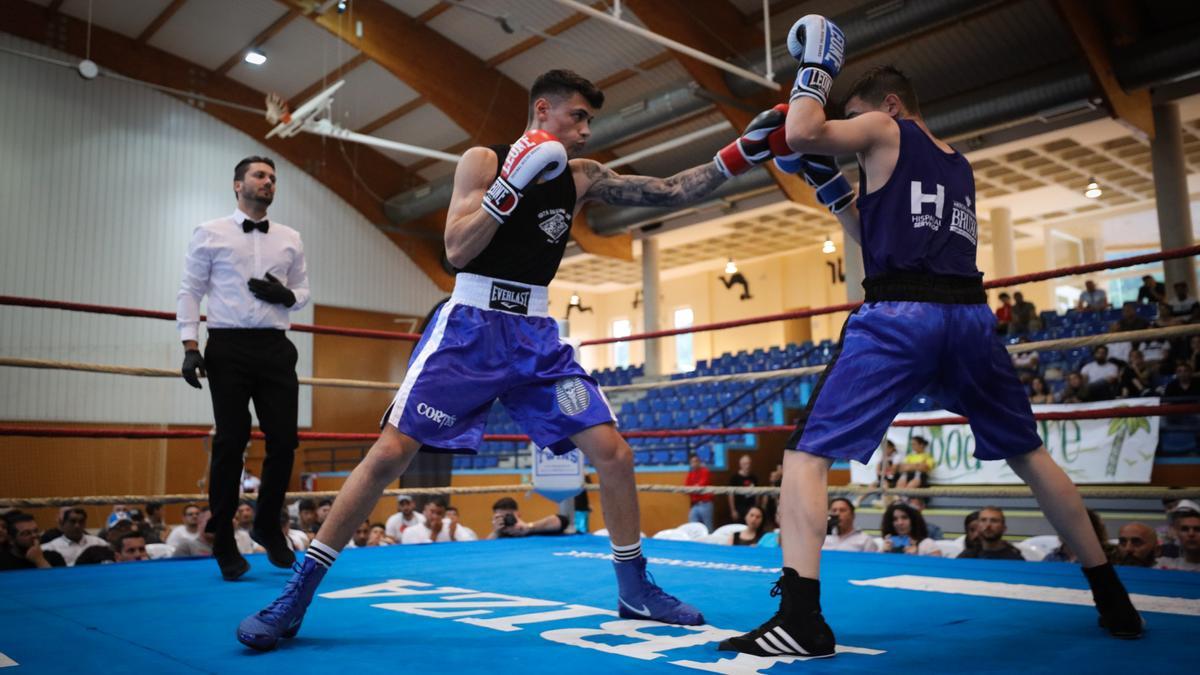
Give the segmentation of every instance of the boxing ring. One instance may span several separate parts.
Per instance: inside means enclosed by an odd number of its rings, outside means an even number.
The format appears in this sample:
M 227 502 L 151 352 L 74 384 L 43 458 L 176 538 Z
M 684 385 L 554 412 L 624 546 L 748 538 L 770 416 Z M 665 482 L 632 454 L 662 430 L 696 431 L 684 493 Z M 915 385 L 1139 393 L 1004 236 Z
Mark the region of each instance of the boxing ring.
M 207 559 L 149 561 L 145 563 L 12 572 L 0 576 L 0 650 L 19 672 L 181 673 L 314 672 L 328 668 L 349 672 L 525 673 L 706 672 L 724 673 L 847 672 L 1138 672 L 1150 662 L 1184 664 L 1194 661 L 1194 638 L 1200 631 L 1200 574 L 1123 568 L 1119 571 L 1149 627 L 1139 641 L 1112 640 L 1098 627 L 1085 582 L 1076 565 L 826 552 L 823 565 L 822 606 L 837 635 L 840 657 L 797 665 L 792 657 L 770 659 L 716 651 L 716 642 L 752 627 L 776 608 L 767 591 L 779 574 L 780 550 L 647 540 L 644 547 L 658 582 L 705 612 L 706 626 L 682 627 L 618 619 L 607 538 L 588 535 L 569 536 L 346 550 L 327 576 L 298 636 L 271 653 L 252 652 L 233 639 L 237 620 L 274 599 L 290 571 L 271 568 L 262 554 L 249 556 L 253 571 L 236 583 L 221 582 Z
M 572 535 L 427 546 L 398 546 L 347 550 L 325 580 L 298 637 L 270 653 L 250 652 L 234 639 L 236 621 L 274 599 L 290 571 L 271 568 L 263 555 L 248 555 L 253 570 L 237 583 L 221 582 L 209 559 L 167 559 L 140 563 L 0 573 L 0 666 L 16 672 L 238 672 L 267 669 L 309 671 L 330 666 L 364 673 L 414 669 L 442 672 L 555 673 L 669 672 L 770 673 L 816 668 L 824 672 L 866 671 L 1007 672 L 1018 670 L 1113 673 L 1193 661 L 1191 640 L 1200 633 L 1200 574 L 1123 567 L 1118 570 L 1149 626 L 1142 641 L 1113 641 L 1098 626 L 1085 580 L 1076 564 L 970 560 L 832 552 L 823 554 L 822 606 L 837 635 L 841 657 L 801 665 L 796 657 L 764 658 L 716 651 L 718 641 L 751 628 L 777 607 L 768 590 L 780 572 L 780 550 L 647 539 L 643 545 L 662 587 L 703 610 L 707 625 L 685 628 L 617 618 L 607 537 Z M 207 430 L 103 428 L 0 424 L 0 436 L 83 438 L 203 438 Z M 148 501 L 175 503 L 205 499 L 206 495 L 0 496 L 0 506 L 31 507 Z M 1011 344 L 1010 352 L 1200 334 L 1199 325 Z M 0 367 L 42 368 L 146 377 L 179 377 L 179 371 L 27 359 L 0 354 Z M 990 288 L 1193 255 L 1200 247 L 1188 248 L 987 282 Z M 585 346 L 842 312 L 856 305 L 847 304 L 676 330 L 587 341 Z M 0 296 L 0 304 L 173 320 L 173 313 Z M 1159 405 L 1043 415 L 1042 420 L 1200 413 L 1200 405 Z M 790 424 L 716 429 L 668 429 L 625 432 L 626 437 L 737 435 L 791 430 Z M 713 380 L 779 378 L 816 373 L 822 366 L 610 387 L 615 392 Z M 298 325 L 293 330 L 392 340 L 416 340 L 416 334 Z M 529 489 L 527 485 L 389 490 L 385 494 L 499 492 Z M 776 489 L 641 485 L 641 491 L 770 493 Z M 302 384 L 392 390 L 399 383 L 309 378 Z M 1162 496 L 1162 488 L 1084 488 L 1085 496 Z M 300 433 L 301 440 L 373 440 L 377 434 L 309 432 Z M 980 490 L 944 487 L 902 491 L 925 496 L 980 494 Z M 830 494 L 862 494 L 876 489 L 831 485 Z M 1029 495 L 1023 488 L 987 488 L 991 496 Z M 920 421 L 920 425 L 960 423 L 961 417 Z M 492 435 L 488 439 L 525 441 L 524 435 Z M 1194 498 L 1200 490 L 1189 487 L 1171 494 Z M 289 496 L 332 496 L 332 492 L 308 492 Z

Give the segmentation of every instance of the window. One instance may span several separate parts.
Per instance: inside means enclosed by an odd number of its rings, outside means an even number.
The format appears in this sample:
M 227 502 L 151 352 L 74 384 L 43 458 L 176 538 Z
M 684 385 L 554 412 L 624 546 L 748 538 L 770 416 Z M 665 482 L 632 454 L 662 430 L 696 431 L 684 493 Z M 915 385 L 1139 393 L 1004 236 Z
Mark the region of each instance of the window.
M 627 340 L 626 342 L 621 342 L 613 343 L 613 362 L 615 367 L 628 367 L 630 364 L 630 345 Z M 611 325 L 611 337 L 626 337 L 632 334 L 632 327 L 631 322 L 627 319 L 619 319 L 613 321 Z
M 695 362 L 693 346 L 693 333 L 675 335 L 676 366 L 677 372 L 689 372 L 695 369 Z M 673 326 L 677 329 L 693 327 L 694 313 L 691 308 L 683 307 L 675 310 Z

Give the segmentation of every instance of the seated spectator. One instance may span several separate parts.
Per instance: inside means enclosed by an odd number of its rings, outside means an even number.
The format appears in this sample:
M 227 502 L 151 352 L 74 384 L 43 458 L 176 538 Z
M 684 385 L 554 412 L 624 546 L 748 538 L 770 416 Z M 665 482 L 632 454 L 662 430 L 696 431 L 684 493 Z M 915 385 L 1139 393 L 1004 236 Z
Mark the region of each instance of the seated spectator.
M 107 544 L 102 546 L 93 546 L 84 550 L 77 559 L 75 565 L 76 567 L 97 564 L 106 564 L 116 562 L 116 558 L 113 548 Z
M 976 510 L 968 514 L 964 519 L 964 531 L 963 542 L 964 550 L 971 549 L 979 547 L 979 531 L 980 527 L 979 523 L 980 511 Z
M 386 527 L 384 523 L 375 523 L 371 525 L 367 546 L 387 546 L 397 544 L 394 540 L 386 534 Z
M 470 538 L 468 539 L 464 538 L 460 541 L 474 541 L 478 539 L 476 532 L 460 522 L 460 515 L 458 509 L 452 505 L 446 506 L 446 519 L 450 521 L 457 530 L 463 533 L 463 536 Z M 576 507 L 577 517 L 580 511 L 578 503 Z M 586 495 L 586 491 L 580 494 Z M 578 524 L 578 516 L 577 518 L 577 526 Z
M 1164 524 L 1155 530 L 1160 543 L 1161 557 L 1177 557 L 1181 554 L 1178 542 L 1178 535 L 1175 530 L 1172 515 L 1177 510 L 1189 511 L 1200 513 L 1200 504 L 1192 500 L 1183 500 L 1166 496 L 1162 500 L 1165 519 Z
M 1010 295 L 1006 292 L 1001 292 L 998 297 L 1000 301 L 1000 306 L 996 308 L 995 313 L 997 324 L 997 331 L 1003 334 L 1008 332 L 1009 325 L 1012 320 L 1012 311 L 1013 307 Z
M 690 505 L 688 516 L 688 522 L 698 522 L 703 524 L 710 533 L 713 529 L 713 496 L 710 492 L 703 494 L 688 494 Z M 694 453 L 689 456 L 689 470 L 685 478 L 684 486 L 711 486 L 710 471 L 701 458 Z
M 933 469 L 933 458 L 929 450 L 928 441 L 922 436 L 913 436 L 910 442 L 912 449 L 904 458 L 898 469 L 899 477 L 896 484 L 896 488 L 918 488 L 927 486 L 929 482 L 929 476 Z
M 398 508 L 397 513 L 391 515 L 386 522 L 386 535 L 395 542 L 399 542 L 405 528 L 425 522 L 422 514 L 415 511 L 415 504 L 411 496 L 402 494 L 397 497 Z
M 1057 397 L 1057 402 L 1061 404 L 1080 403 L 1084 401 L 1087 395 L 1087 387 L 1083 377 L 1080 373 L 1072 372 L 1067 375 L 1065 387 L 1059 393 Z
M 956 557 L 961 558 L 968 558 L 1006 560 L 1025 560 L 1020 550 L 1002 539 L 1007 530 L 1005 517 L 1003 511 L 997 507 L 984 507 L 979 513 L 978 547 L 966 549 Z
M 885 438 L 882 445 L 882 449 L 883 455 L 877 467 L 877 471 L 878 479 L 876 485 L 882 488 L 885 482 L 888 487 L 895 487 L 899 477 L 898 472 L 898 468 L 903 459 L 898 450 L 894 442 Z
M 1188 343 L 1188 354 L 1185 361 L 1192 369 L 1193 374 L 1200 365 L 1200 335 L 1194 335 L 1189 338 Z
M 520 517 L 516 501 L 510 497 L 505 497 L 496 501 L 493 505 L 493 516 L 492 520 L 493 530 L 489 535 L 488 539 L 519 537 L 534 535 L 555 535 L 562 534 L 570 524 L 569 519 L 557 514 L 551 515 L 533 522 L 523 521 Z
M 1011 358 L 1019 379 L 1023 384 L 1027 384 L 1039 373 L 1039 358 L 1036 351 L 1025 351 L 1012 354 Z M 1018 343 L 1026 343 L 1030 341 L 1027 336 L 1022 335 L 1018 339 Z
M 114 547 L 114 560 L 119 563 L 124 562 L 132 562 L 148 560 L 149 558 L 146 547 L 146 543 L 143 533 L 132 531 L 121 536 Z
M 1021 292 L 1015 292 L 1013 296 L 1014 304 L 1012 310 L 1012 319 L 1009 325 L 1008 335 L 1017 335 L 1039 330 L 1041 325 L 1038 319 L 1036 306 L 1031 302 L 1026 301 Z
M 737 487 L 751 487 L 759 485 L 757 477 L 752 471 L 752 458 L 747 454 L 742 454 L 738 460 L 738 471 L 731 475 L 727 485 Z M 727 495 L 732 522 L 737 523 L 744 522 L 744 518 L 750 507 L 757 503 L 757 497 L 752 495 L 738 495 L 731 494 Z
M 1049 404 L 1054 403 L 1054 396 L 1043 378 L 1039 376 L 1030 379 L 1030 404 Z
M 1100 515 L 1092 509 L 1087 509 L 1087 514 L 1108 562 L 1114 562 L 1117 552 L 1116 547 L 1109 543 L 1107 529 Z M 1059 547 L 1045 556 L 1042 562 L 1066 562 L 1079 563 L 1078 558 L 1065 542 L 1061 542 Z
M 1146 275 L 1142 277 L 1143 284 L 1138 288 L 1137 304 L 1145 304 L 1156 305 L 1165 300 L 1166 293 L 1165 284 L 1159 282 L 1151 275 Z
M 907 504 L 894 503 L 885 510 L 881 526 L 883 538 L 882 553 L 898 553 L 940 557 L 941 553 L 934 540 L 930 539 L 925 521 L 920 512 Z
M 255 511 L 254 503 L 247 499 L 241 499 L 235 512 L 234 521 L 235 529 L 248 532 L 252 530 Z
M 827 535 L 822 546 L 824 550 L 858 551 L 865 552 L 878 552 L 878 547 L 873 538 L 855 527 L 855 506 L 847 499 L 838 497 L 831 500 L 829 506 L 829 519 L 827 529 Z
M 333 505 L 333 499 L 326 498 L 321 500 L 318 504 L 316 514 L 317 530 L 324 523 Z
M 1087 385 L 1085 401 L 1091 401 L 1110 400 L 1115 397 L 1115 391 L 1119 375 L 1119 369 L 1117 364 L 1108 358 L 1108 348 L 1101 345 L 1093 348 L 1093 360 L 1082 367 L 1081 374 L 1085 379 Z
M 241 480 L 242 490 L 245 493 L 252 494 L 257 493 L 261 485 L 261 479 L 256 476 L 247 468 L 243 468 L 242 476 Z
M 1200 512 L 1189 507 L 1175 509 L 1171 514 L 1170 523 L 1178 541 L 1179 555 L 1170 557 L 1163 557 L 1158 560 L 1156 566 L 1160 569 L 1169 569 L 1200 572 Z
M 762 510 L 756 506 L 751 506 L 747 511 L 744 517 L 745 529 L 732 535 L 730 544 L 736 546 L 752 546 L 756 545 L 764 534 L 764 515 Z
M 286 508 L 281 511 L 280 523 L 281 529 L 285 537 L 293 550 L 298 552 L 307 550 L 310 542 L 310 537 L 308 533 L 302 530 L 291 527 L 291 523 L 290 516 Z M 255 549 L 260 552 L 266 552 L 260 546 Z
M 1129 361 L 1121 366 L 1117 382 L 1119 397 L 1126 398 L 1148 395 L 1151 393 L 1150 383 L 1152 382 L 1152 374 L 1140 350 L 1134 349 L 1129 353 Z
M 145 531 L 148 536 L 148 543 L 161 542 L 165 542 L 168 533 L 168 529 L 163 519 L 163 515 L 162 504 L 153 502 L 146 504 L 144 510 L 146 521 L 146 527 Z
M 185 540 L 196 540 L 200 538 L 201 532 L 199 525 L 199 520 L 201 513 L 201 509 L 199 505 L 192 503 L 184 505 L 183 516 L 183 525 L 172 529 L 166 541 L 167 545 L 175 547 L 177 551 L 179 547 Z
M 172 557 L 191 557 L 212 556 L 212 550 L 213 534 L 207 530 L 207 525 L 212 515 L 211 510 L 207 507 L 198 507 L 199 513 L 193 519 L 196 530 L 195 536 L 180 536 L 177 543 L 172 544 L 169 537 L 167 542 L 175 547 Z M 186 513 L 189 509 L 185 508 L 185 528 L 177 528 L 172 532 L 172 536 L 181 529 L 186 531 L 188 520 Z M 115 546 L 116 539 L 110 537 L 109 542 Z M 123 534 L 117 534 L 118 539 Z
M 8 545 L 0 553 L 0 571 L 17 569 L 48 568 L 53 565 L 44 555 L 39 538 L 41 532 L 33 515 L 21 512 L 9 512 L 5 517 L 8 530 Z
M 318 521 L 317 506 L 314 500 L 308 498 L 299 500 L 297 523 L 295 528 L 309 535 L 315 535 L 319 528 L 320 524 Z
M 1186 363 L 1180 363 L 1175 370 L 1175 378 L 1167 384 L 1163 393 L 1163 401 L 1180 402 L 1194 402 L 1200 398 L 1200 389 L 1194 381 L 1192 368 Z
M 1191 315 L 1198 305 L 1196 297 L 1191 293 L 1187 282 L 1180 281 L 1173 284 L 1173 292 L 1166 302 L 1169 316 L 1181 322 L 1189 319 Z
M 60 554 L 67 566 L 73 566 L 77 558 L 87 547 L 108 545 L 104 539 L 87 533 L 86 529 L 87 521 L 87 511 L 81 507 L 70 507 L 60 514 L 60 527 L 63 535 L 41 546 L 43 551 L 55 551 Z
M 1122 305 L 1121 316 L 1110 328 L 1110 332 L 1122 332 L 1147 329 L 1151 326 L 1149 321 L 1137 313 L 1137 305 L 1133 302 L 1126 302 Z
M 1118 553 L 1115 564 L 1128 566 L 1147 567 L 1154 567 L 1159 553 L 1158 539 L 1154 529 L 1143 523 L 1135 522 L 1126 524 L 1119 530 L 1118 541 Z
M 1108 303 L 1107 296 L 1104 290 L 1097 288 L 1095 282 L 1088 279 L 1085 283 L 1085 290 L 1080 296 L 1077 305 L 1077 310 L 1085 312 L 1093 312 L 1108 310 Z
M 425 523 L 411 526 L 405 530 L 400 543 L 405 544 L 422 544 L 439 542 L 474 541 L 473 533 L 469 533 L 464 527 L 461 531 L 456 522 L 446 521 L 445 516 L 446 508 L 441 500 L 434 499 L 426 503 L 423 514 Z
M 369 519 L 366 519 L 357 527 L 350 541 L 346 544 L 345 548 L 363 548 L 369 545 L 371 526 Z

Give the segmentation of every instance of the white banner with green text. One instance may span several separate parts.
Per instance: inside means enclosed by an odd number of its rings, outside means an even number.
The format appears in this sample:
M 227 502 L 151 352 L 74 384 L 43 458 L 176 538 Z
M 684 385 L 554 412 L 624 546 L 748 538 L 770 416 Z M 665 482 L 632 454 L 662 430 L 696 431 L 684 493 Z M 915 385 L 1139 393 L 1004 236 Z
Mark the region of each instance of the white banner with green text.
M 1051 455 L 1076 483 L 1149 483 L 1159 436 L 1159 417 L 1130 417 L 1126 418 L 1036 421 L 1039 434 Z M 1022 482 L 1003 461 L 979 461 L 974 456 L 975 438 L 968 424 L 937 426 L 889 427 L 886 437 L 894 443 L 901 457 L 911 449 L 910 439 L 916 435 L 928 439 L 935 467 L 929 481 L 937 485 L 970 484 L 1016 484 Z M 1033 405 L 1034 413 L 1091 410 L 1127 406 L 1157 405 L 1161 401 L 1154 397 L 1080 404 Z M 869 484 L 875 482 L 881 453 L 878 449 L 867 465 L 851 461 L 851 482 L 858 484 Z M 898 419 L 904 421 L 943 418 L 954 414 L 943 411 L 901 414 Z

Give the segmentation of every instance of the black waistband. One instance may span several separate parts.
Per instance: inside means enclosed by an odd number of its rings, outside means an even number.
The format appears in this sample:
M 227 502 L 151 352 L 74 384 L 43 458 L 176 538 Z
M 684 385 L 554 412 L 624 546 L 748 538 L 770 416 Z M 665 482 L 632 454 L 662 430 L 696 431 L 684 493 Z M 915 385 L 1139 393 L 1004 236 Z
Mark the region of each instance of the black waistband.
M 209 337 L 228 337 L 261 338 L 285 337 L 286 331 L 281 329 L 267 328 L 208 328 L 207 330 Z
M 883 301 L 908 301 L 950 304 L 976 304 L 987 303 L 981 277 L 970 277 L 935 275 L 919 273 L 892 273 L 884 276 L 865 279 L 863 283 L 866 302 Z

